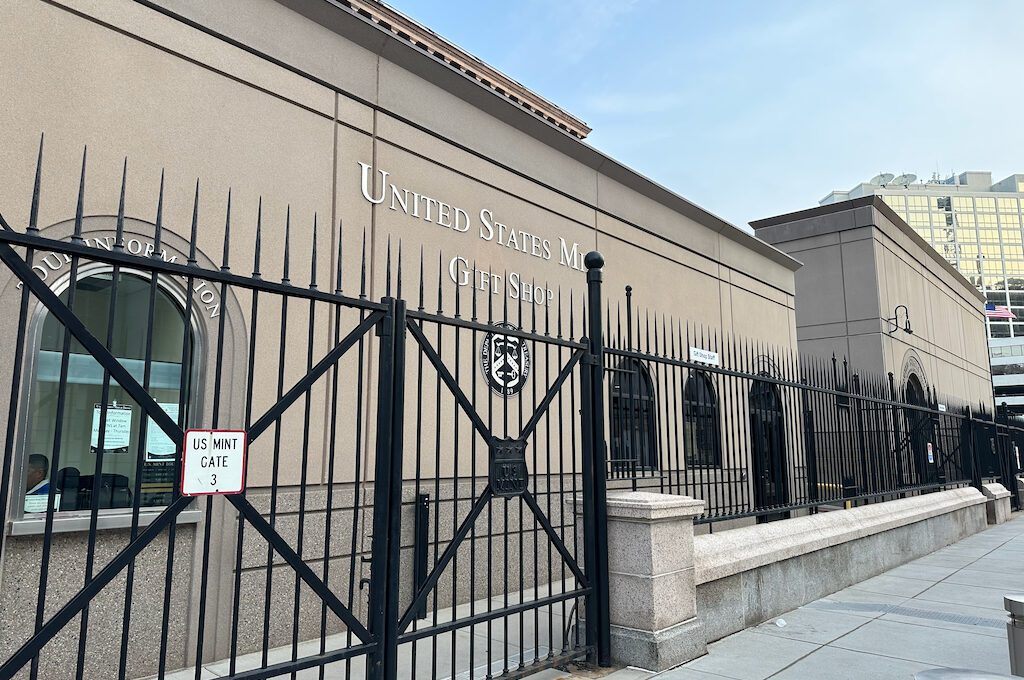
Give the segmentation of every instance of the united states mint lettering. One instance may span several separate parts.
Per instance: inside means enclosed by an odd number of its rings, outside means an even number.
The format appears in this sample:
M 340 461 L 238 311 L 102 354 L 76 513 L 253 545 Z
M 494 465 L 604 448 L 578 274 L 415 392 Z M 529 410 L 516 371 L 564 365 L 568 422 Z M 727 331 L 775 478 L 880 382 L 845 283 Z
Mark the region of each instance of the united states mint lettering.
M 410 217 L 457 233 L 474 234 L 480 239 L 501 248 L 577 271 L 586 271 L 583 259 L 586 249 L 579 243 L 561 236 L 548 238 L 525 226 L 506 224 L 505 219 L 488 206 L 473 211 L 389 181 L 392 176 L 388 170 L 374 168 L 370 163 L 358 162 L 360 169 L 360 187 L 363 198 L 371 204 L 385 206 L 390 210 L 402 213 Z M 487 266 L 473 264 L 467 257 L 456 255 L 449 260 L 448 270 L 451 281 L 460 286 L 469 286 L 496 295 L 507 294 L 510 299 L 544 305 L 553 301 L 555 292 L 547 286 L 539 285 L 529 276 L 502 267 L 503 274 L 492 273 Z

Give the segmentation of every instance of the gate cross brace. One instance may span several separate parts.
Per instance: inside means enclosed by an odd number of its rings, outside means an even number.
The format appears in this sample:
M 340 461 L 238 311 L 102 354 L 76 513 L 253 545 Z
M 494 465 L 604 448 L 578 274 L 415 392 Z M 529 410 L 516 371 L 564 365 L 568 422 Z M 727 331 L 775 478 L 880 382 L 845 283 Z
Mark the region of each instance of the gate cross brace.
M 360 621 L 356 619 L 340 600 L 251 504 L 243 495 L 229 495 L 225 497 L 273 547 L 296 573 L 332 611 L 336 615 L 344 622 L 349 629 L 361 642 L 370 643 L 373 637 Z
M 56 613 L 0 667 L 0 678 L 10 678 L 29 661 L 76 616 L 80 613 L 103 588 L 107 585 L 144 549 L 164 530 L 191 501 L 191 497 L 179 496 L 171 505 L 166 508 L 127 546 L 120 552 L 81 590 L 73 597 Z
M 376 311 L 371 314 L 350 332 L 301 379 L 276 403 L 247 430 L 247 439 L 250 443 L 257 438 L 278 419 L 296 400 L 310 389 L 314 383 L 328 371 L 357 342 L 384 316 L 384 312 Z
M 460 407 L 471 421 L 478 433 L 488 442 L 492 434 L 472 404 L 427 338 L 417 323 L 410 319 L 406 324 L 431 364 L 452 393 Z M 521 433 L 518 439 L 526 439 L 531 435 L 550 404 L 585 353 L 584 349 L 576 349 L 553 383 L 548 389 Z

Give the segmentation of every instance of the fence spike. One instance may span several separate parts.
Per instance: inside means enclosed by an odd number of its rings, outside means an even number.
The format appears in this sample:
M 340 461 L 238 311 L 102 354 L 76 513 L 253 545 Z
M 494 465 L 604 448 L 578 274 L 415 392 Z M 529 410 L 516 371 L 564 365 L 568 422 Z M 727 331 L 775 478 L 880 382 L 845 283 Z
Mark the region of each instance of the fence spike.
M 283 253 L 283 271 L 282 284 L 289 285 L 291 284 L 289 276 L 290 244 L 290 205 L 288 205 L 286 209 L 286 218 L 285 239 Z
M 125 248 L 124 239 L 124 228 L 125 212 L 126 190 L 127 166 L 127 157 L 126 155 L 123 162 L 122 177 L 116 221 L 115 240 L 113 248 L 116 251 L 123 252 Z
M 223 273 L 230 271 L 229 262 L 230 238 L 230 229 L 231 207 L 232 191 L 229 187 L 226 209 L 225 222 L 224 241 L 222 255 L 222 263 L 220 269 Z M 286 250 L 287 248 L 287 238 L 286 240 Z
M 343 221 L 340 217 L 338 223 L 338 238 L 337 257 L 335 271 L 336 280 L 335 281 L 335 294 L 340 296 L 343 292 L 343 257 L 344 253 L 343 246 L 344 240 L 343 236 L 344 232 Z
M 189 243 L 189 252 L 187 264 L 193 267 L 197 265 L 196 253 L 197 245 L 198 217 L 200 190 L 200 181 L 197 177 L 195 189 L 193 210 Z
M 563 339 L 562 314 L 562 294 L 561 285 L 559 284 L 557 288 L 556 322 L 556 338 Z
M 366 299 L 366 230 L 364 226 L 362 236 L 361 254 L 360 277 L 360 291 L 359 295 L 360 299 Z
M 257 222 L 255 235 L 253 268 L 252 277 L 256 279 L 261 279 L 261 273 L 260 269 L 262 244 L 262 197 L 260 196 L 258 200 Z
M 43 159 L 44 133 L 40 133 L 40 137 L 33 188 L 27 232 L 31 234 L 38 234 L 39 230 L 38 225 L 38 220 L 41 190 L 41 176 Z
M 385 276 L 386 280 L 385 287 L 385 297 L 391 297 L 391 278 L 392 274 L 391 251 L 391 237 L 389 233 L 387 238 L 386 249 L 386 263 Z
M 491 291 L 488 291 L 488 313 L 487 324 L 493 324 L 493 300 L 494 296 Z M 489 267 L 488 272 L 489 288 L 493 289 L 493 285 L 494 277 L 493 272 Z
M 400 237 L 398 242 L 396 275 L 396 296 L 398 299 L 402 299 L 402 248 L 403 242 Z
M 149 257 L 156 259 L 160 257 L 163 223 L 164 185 L 165 177 L 165 173 L 162 168 L 160 179 L 157 210 L 154 231 L 154 236 L 153 251 Z
M 317 290 L 317 249 L 318 227 L 318 215 L 314 211 L 314 218 L 312 234 L 311 255 L 311 270 L 309 290 Z
M 572 288 L 569 289 L 569 321 L 568 325 L 569 337 L 571 339 L 575 339 L 575 335 L 574 314 L 575 310 L 574 299 L 574 292 Z
M 503 315 L 502 322 L 508 324 L 508 297 L 507 293 L 508 287 L 507 269 L 503 271 L 503 279 L 502 277 L 503 285 Z
M 78 194 L 74 224 L 74 229 L 71 241 L 75 243 L 83 243 L 84 241 L 82 234 L 84 211 L 84 200 L 86 173 L 87 155 L 87 145 L 83 150 L 79 190 Z
M 421 243 L 419 258 L 418 294 L 418 311 L 423 312 L 425 308 L 424 305 L 425 296 L 424 273 L 424 248 Z
M 440 250 L 438 251 L 437 290 L 437 314 L 443 314 L 443 287 L 442 283 L 443 279 L 443 267 L 442 260 L 443 256 Z
M 551 309 L 550 302 L 550 296 L 547 294 L 550 289 L 548 281 L 545 281 L 544 292 L 544 332 L 545 336 L 550 337 L 550 313 Z
M 532 333 L 537 333 L 536 316 L 536 301 L 534 298 L 530 306 L 531 328 Z M 535 277 L 531 277 L 531 286 L 532 296 L 536 294 Z M 522 295 L 520 290 L 520 308 L 522 304 Z
M 454 318 L 461 318 L 461 299 L 459 285 L 456 279 L 453 283 L 454 311 Z
M 472 274 L 473 278 L 471 282 L 471 307 L 472 319 L 475 323 L 478 319 L 478 289 L 477 282 L 479 278 L 477 270 L 477 263 L 475 258 L 472 265 Z

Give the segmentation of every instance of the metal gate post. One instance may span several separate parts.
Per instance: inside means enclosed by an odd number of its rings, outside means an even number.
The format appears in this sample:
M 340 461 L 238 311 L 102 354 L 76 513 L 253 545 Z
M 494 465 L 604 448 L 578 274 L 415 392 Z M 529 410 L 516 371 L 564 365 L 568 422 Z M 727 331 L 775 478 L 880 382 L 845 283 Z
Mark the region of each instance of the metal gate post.
M 400 615 L 398 598 L 399 584 L 403 426 L 404 422 L 405 301 L 384 298 L 388 311 L 378 327 L 379 343 L 378 369 L 377 439 L 375 467 L 369 608 L 369 629 L 376 641 L 376 650 L 368 656 L 368 677 L 378 680 L 394 680 L 397 675 L 398 626 Z
M 588 295 L 587 309 L 589 348 L 584 365 L 582 387 L 584 394 L 582 421 L 584 433 L 584 473 L 591 480 L 584 480 L 584 527 L 592 532 L 585 538 L 585 570 L 591 586 L 587 604 L 588 634 L 595 645 L 598 666 L 611 666 L 610 638 L 609 573 L 607 552 L 606 457 L 603 367 L 602 301 L 601 290 L 603 257 L 598 251 L 592 251 L 584 258 L 587 269 Z

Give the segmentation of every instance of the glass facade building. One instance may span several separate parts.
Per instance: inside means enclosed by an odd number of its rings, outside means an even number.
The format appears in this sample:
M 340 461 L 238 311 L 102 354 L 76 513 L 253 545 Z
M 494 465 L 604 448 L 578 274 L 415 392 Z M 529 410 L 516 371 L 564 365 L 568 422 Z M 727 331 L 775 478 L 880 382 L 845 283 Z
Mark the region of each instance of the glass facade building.
M 920 235 L 984 294 L 988 303 L 1007 307 L 1017 319 L 986 319 L 991 355 L 993 346 L 1019 345 L 1024 349 L 1024 240 L 1024 174 L 1015 174 L 993 184 L 991 172 L 965 172 L 942 179 L 936 176 L 927 181 L 918 182 L 915 177 L 906 175 L 890 179 L 890 175 L 881 175 L 848 191 L 834 191 L 818 203 L 824 205 L 871 194 L 877 194 Z M 1017 410 L 1024 410 L 1024 373 L 1011 376 L 1001 376 L 996 382 L 996 402 L 1005 401 Z

